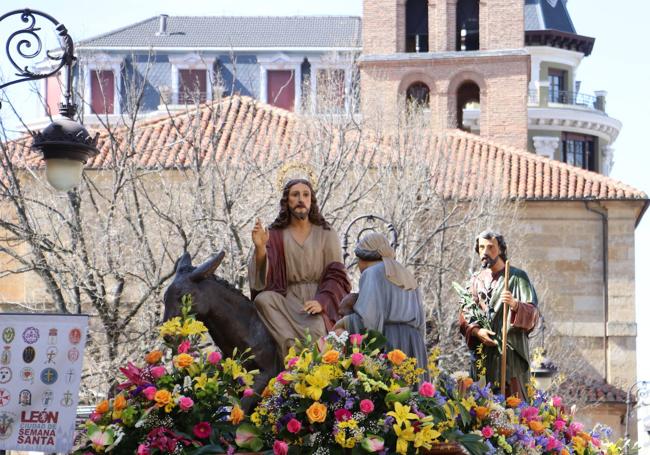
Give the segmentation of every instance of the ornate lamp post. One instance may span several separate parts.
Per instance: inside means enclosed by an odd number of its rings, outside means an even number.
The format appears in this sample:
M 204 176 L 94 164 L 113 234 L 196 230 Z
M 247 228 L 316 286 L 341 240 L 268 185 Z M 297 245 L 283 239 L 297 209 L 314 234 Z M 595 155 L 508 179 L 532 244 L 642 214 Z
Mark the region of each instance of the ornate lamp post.
M 77 107 L 73 100 L 72 69 L 75 61 L 73 40 L 68 33 L 66 27 L 48 14 L 35 10 L 26 9 L 8 12 L 0 17 L 0 23 L 8 17 L 19 15 L 25 27 L 11 33 L 6 43 L 6 54 L 9 61 L 16 70 L 17 79 L 0 84 L 0 90 L 23 81 L 32 81 L 49 77 L 58 73 L 61 69 L 65 67 L 65 84 L 63 98 L 58 110 L 63 117 L 54 121 L 40 132 L 33 134 L 32 148 L 42 152 L 46 165 L 46 174 L 48 182 L 57 190 L 68 191 L 81 181 L 83 166 L 88 159 L 99 153 L 97 147 L 98 135 L 91 137 L 83 125 L 73 119 L 76 113 Z M 54 26 L 58 34 L 62 53 L 45 50 L 40 36 L 41 28 L 36 25 L 37 18 L 43 18 Z M 17 63 L 14 57 L 19 55 L 23 59 L 30 60 L 44 58 L 54 64 L 54 69 L 43 73 L 33 72 L 27 65 L 23 68 Z

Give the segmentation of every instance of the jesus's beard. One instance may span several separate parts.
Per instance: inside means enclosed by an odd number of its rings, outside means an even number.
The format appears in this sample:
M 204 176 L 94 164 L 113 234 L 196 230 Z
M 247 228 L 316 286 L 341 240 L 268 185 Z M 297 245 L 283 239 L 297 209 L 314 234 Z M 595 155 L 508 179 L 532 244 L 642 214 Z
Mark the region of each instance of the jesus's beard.
M 484 269 L 490 268 L 497 263 L 497 258 L 490 258 L 489 256 L 485 256 L 481 258 L 481 267 Z
M 301 205 L 294 208 L 290 208 L 290 211 L 291 215 L 297 219 L 301 220 L 305 220 L 308 216 L 308 212 L 306 210 L 304 211 L 298 212 L 297 209 L 301 208 L 305 209 L 305 207 Z

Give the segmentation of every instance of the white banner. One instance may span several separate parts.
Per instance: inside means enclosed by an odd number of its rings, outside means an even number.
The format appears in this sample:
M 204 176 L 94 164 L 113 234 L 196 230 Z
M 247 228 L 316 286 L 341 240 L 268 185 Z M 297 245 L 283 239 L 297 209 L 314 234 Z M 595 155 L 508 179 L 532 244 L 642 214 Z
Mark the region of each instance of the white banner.
M 75 418 L 87 331 L 88 319 L 86 315 L 0 313 L 0 450 L 14 450 L 52 452 L 69 452 L 73 445 L 75 433 Z

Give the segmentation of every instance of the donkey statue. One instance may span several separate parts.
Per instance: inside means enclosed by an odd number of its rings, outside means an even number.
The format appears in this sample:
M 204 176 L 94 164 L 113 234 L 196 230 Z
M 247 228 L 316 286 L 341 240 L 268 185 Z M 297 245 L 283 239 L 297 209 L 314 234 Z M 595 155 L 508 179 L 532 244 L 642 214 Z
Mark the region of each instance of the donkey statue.
M 211 257 L 198 267 L 194 267 L 189 253 L 185 253 L 177 260 L 174 279 L 164 293 L 164 320 L 179 316 L 182 297 L 187 294 L 191 295 L 193 305 L 192 309 L 198 319 L 205 324 L 213 341 L 225 355 L 231 355 L 236 347 L 239 353 L 250 347 L 254 357 L 246 367 L 250 369 L 260 369 L 253 387 L 259 394 L 271 378 L 276 376 L 281 370 L 282 364 L 274 340 L 259 316 L 251 300 L 227 281 L 213 274 L 226 255 L 223 251 Z

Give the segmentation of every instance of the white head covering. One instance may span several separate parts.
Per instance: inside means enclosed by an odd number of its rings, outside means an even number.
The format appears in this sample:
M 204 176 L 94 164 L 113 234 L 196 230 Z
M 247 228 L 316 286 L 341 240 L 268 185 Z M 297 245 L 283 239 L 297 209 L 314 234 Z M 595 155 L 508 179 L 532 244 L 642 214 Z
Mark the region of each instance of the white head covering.
M 366 235 L 358 241 L 355 251 L 358 257 L 359 254 L 367 256 L 369 252 L 372 257 L 373 253 L 384 262 L 386 277 L 390 282 L 406 290 L 412 290 L 418 287 L 417 282 L 412 274 L 405 267 L 395 260 L 395 253 L 388 240 L 382 233 L 373 232 Z

